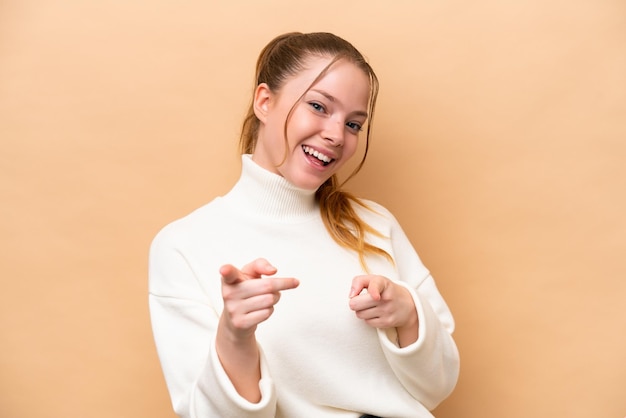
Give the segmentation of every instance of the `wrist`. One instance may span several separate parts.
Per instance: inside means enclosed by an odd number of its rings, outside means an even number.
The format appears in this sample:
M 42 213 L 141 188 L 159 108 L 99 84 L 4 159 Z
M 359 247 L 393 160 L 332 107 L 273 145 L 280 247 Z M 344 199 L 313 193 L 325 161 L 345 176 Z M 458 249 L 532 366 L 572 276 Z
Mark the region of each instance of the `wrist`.
M 397 327 L 396 328 L 398 339 L 397 343 L 400 348 L 405 347 L 416 342 L 419 336 L 419 319 L 416 310 L 413 304 L 413 309 L 411 309 L 407 320 L 404 324 Z
M 255 328 L 246 330 L 238 329 L 234 329 L 228 326 L 227 321 L 225 321 L 223 315 L 219 321 L 216 338 L 217 342 L 230 348 L 243 347 L 249 346 L 250 347 L 256 347 L 256 343 Z

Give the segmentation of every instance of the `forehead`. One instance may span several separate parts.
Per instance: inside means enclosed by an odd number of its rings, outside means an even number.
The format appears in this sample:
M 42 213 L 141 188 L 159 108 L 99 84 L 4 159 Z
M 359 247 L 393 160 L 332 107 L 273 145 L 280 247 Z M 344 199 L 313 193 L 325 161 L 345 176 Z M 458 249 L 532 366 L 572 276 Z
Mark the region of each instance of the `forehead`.
M 365 104 L 369 100 L 370 84 L 370 77 L 361 68 L 351 61 L 344 59 L 340 59 L 334 62 L 332 58 L 326 57 L 311 57 L 306 61 L 303 69 L 299 72 L 287 79 L 282 89 L 298 95 L 304 94 L 309 90 L 316 90 L 320 89 L 328 93 L 333 96 L 349 96 L 348 98 L 360 101 L 365 100 Z

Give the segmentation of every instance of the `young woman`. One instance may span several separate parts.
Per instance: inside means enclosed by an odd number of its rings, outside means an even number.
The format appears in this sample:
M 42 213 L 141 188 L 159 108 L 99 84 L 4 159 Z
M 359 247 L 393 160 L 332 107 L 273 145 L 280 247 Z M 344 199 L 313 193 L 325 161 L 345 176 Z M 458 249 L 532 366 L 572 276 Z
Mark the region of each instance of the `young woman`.
M 365 155 L 378 88 L 376 75 L 361 54 L 348 42 L 330 33 L 290 33 L 275 38 L 262 51 L 257 63 L 254 94 L 241 136 L 242 175 L 230 192 L 165 227 L 154 239 L 150 255 L 150 309 L 156 344 L 175 411 L 182 417 L 268 417 L 305 418 L 377 416 L 386 417 L 432 417 L 430 413 L 453 389 L 458 378 L 459 357 L 452 335 L 454 321 L 428 270 L 424 267 L 397 221 L 386 209 L 372 202 L 356 199 L 339 188 L 336 173 L 355 154 L 360 136 L 365 136 Z

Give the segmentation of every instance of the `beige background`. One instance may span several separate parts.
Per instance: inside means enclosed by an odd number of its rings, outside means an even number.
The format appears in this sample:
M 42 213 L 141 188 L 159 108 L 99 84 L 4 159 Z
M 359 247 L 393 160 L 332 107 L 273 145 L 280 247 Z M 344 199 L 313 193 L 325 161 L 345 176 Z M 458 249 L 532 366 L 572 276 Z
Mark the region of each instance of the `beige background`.
M 274 35 L 288 30 L 330 30 L 350 40 L 368 56 L 381 79 L 382 87 L 370 159 L 351 189 L 388 207 L 397 215 L 436 279 L 457 320 L 456 338 L 462 355 L 462 374 L 456 391 L 437 411 L 440 418 L 623 417 L 626 413 L 626 5 L 623 0 L 427 1 L 251 1 L 3 0 L 0 9 L 0 417 L 173 418 L 152 340 L 147 309 L 146 261 L 149 242 L 160 227 L 229 189 L 239 173 L 236 139 L 251 88 L 252 69 L 259 49 Z

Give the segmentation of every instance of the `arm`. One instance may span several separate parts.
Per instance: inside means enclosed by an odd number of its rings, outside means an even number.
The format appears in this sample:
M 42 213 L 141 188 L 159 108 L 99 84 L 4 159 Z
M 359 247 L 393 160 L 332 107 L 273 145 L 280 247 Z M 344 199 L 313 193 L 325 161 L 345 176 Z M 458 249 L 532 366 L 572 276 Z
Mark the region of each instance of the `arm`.
M 423 404 L 432 410 L 451 393 L 457 383 L 459 372 L 459 354 L 452 336 L 454 329 L 454 322 L 451 312 L 438 290 L 434 280 L 423 264 L 406 235 L 395 218 L 392 218 L 391 234 L 390 238 L 399 278 L 397 283 L 405 287 L 411 294 L 419 320 L 418 339 L 411 345 L 401 348 L 391 343 L 389 337 L 393 338 L 394 330 L 379 331 L 383 344 L 383 349 L 390 364 L 398 377 L 412 394 L 423 399 Z
M 459 370 L 459 358 L 457 349 L 451 334 L 454 329 L 454 321 L 430 274 L 422 263 L 402 229 L 393 216 L 383 208 L 378 207 L 377 211 L 385 216 L 388 223 L 382 230 L 387 231 L 391 245 L 388 250 L 395 260 L 396 275 L 393 280 L 386 277 L 373 275 L 357 276 L 352 283 L 350 306 L 359 318 L 377 329 L 383 350 L 391 368 L 410 394 L 422 402 L 428 409 L 433 409 L 450 394 L 457 382 Z
M 260 373 L 260 382 L 257 375 L 256 384 L 261 396 L 260 402 L 251 402 L 239 393 L 218 356 L 217 337 L 222 308 L 215 297 L 207 294 L 206 282 L 212 278 L 199 277 L 196 263 L 183 245 L 179 245 L 176 238 L 179 234 L 166 228 L 154 239 L 150 253 L 150 311 L 155 342 L 174 408 L 179 416 L 192 418 L 205 416 L 238 417 L 244 415 L 257 418 L 269 418 L 275 415 L 276 399 L 271 379 L 261 349 L 257 348 L 258 360 L 254 360 Z M 219 277 L 216 272 L 215 283 L 209 288 L 219 293 Z
M 224 309 L 220 317 L 216 339 L 217 352 L 221 363 L 230 379 L 240 395 L 251 402 L 259 402 L 261 398 L 259 383 L 261 378 L 260 363 L 260 356 L 255 337 L 256 328 L 259 323 L 268 319 L 273 312 L 273 306 L 280 300 L 280 291 L 297 287 L 299 283 L 296 279 L 288 278 L 262 278 L 263 275 L 272 275 L 276 273 L 276 269 L 263 259 L 258 259 L 244 267 L 241 271 L 230 265 L 223 266 L 220 270 L 222 277 L 222 293 L 224 301 Z
M 450 394 L 454 388 L 458 379 L 459 369 L 459 356 L 457 348 L 451 334 L 453 325 L 453 319 L 444 301 L 438 292 L 432 277 L 428 276 L 416 289 L 401 283 L 411 293 L 419 319 L 418 332 L 418 339 L 413 343 L 405 347 L 400 347 L 395 343 L 398 334 L 395 328 L 383 329 L 377 329 L 384 353 L 390 365 L 398 378 L 412 395 L 421 401 L 427 408 L 432 410 Z

